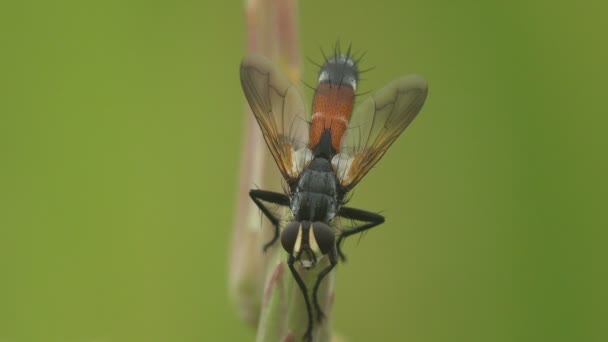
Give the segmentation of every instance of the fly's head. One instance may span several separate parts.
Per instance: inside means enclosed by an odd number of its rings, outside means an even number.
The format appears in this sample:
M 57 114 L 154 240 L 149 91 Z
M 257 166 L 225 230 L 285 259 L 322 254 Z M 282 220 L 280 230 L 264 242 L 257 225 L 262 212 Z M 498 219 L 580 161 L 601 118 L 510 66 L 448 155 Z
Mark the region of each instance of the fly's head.
M 318 221 L 314 222 L 306 221 L 292 221 L 286 225 L 281 234 L 281 243 L 283 247 L 289 254 L 293 256 L 300 265 L 306 269 L 310 269 L 314 267 L 318 261 L 335 247 L 335 237 L 333 229 L 326 223 Z

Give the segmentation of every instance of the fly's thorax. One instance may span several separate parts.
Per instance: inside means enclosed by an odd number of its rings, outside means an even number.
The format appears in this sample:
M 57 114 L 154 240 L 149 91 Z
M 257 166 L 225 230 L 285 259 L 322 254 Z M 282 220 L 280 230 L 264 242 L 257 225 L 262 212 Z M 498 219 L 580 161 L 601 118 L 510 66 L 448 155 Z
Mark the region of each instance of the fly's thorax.
M 305 191 L 323 194 L 333 197 L 336 193 L 336 190 L 338 185 L 338 181 L 334 172 L 330 160 L 323 158 L 315 158 L 301 174 L 298 180 L 298 187 L 300 191 Z
M 323 158 L 315 158 L 301 174 L 296 184 L 295 189 L 292 195 L 291 210 L 294 216 L 297 221 L 317 221 L 330 222 L 337 214 L 341 200 L 338 189 L 339 184 L 329 161 Z
M 286 225 L 281 234 L 281 243 L 284 249 L 298 261 L 304 268 L 309 269 L 315 266 L 318 261 L 335 247 L 335 235 L 334 231 L 328 224 L 319 221 L 315 222 L 305 221 L 292 221 Z
M 302 221 L 324 221 L 328 222 L 334 219 L 338 212 L 340 203 L 335 196 L 331 196 L 324 194 L 305 191 L 297 191 L 292 195 L 291 208 L 292 214 L 295 220 Z

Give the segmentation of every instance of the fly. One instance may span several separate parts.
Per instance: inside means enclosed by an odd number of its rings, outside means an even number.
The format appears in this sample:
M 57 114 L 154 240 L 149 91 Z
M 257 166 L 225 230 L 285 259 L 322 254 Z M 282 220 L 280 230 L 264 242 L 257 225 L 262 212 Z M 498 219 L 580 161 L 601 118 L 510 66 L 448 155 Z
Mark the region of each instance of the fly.
M 309 122 L 302 96 L 277 67 L 263 56 L 247 55 L 241 63 L 240 76 L 244 94 L 261 129 L 266 143 L 287 185 L 286 194 L 257 189 L 249 191 L 250 197 L 274 226 L 274 237 L 264 245 L 264 251 L 279 239 L 288 256 L 287 264 L 304 297 L 308 315 L 308 324 L 304 339 L 310 341 L 313 327 L 313 305 L 318 323 L 324 318 L 317 296 L 321 281 L 337 264 L 339 259 L 346 260 L 340 248 L 345 238 L 363 232 L 384 222 L 384 217 L 376 213 L 344 206 L 347 195 L 379 160 L 390 146 L 412 121 L 423 106 L 427 93 L 427 82 L 420 77 L 412 75 L 398 78 L 369 97 L 353 112 L 354 102 L 359 78 L 358 63 L 349 52 L 344 55 L 338 51 L 321 65 L 312 105 L 312 116 Z M 312 305 L 306 285 L 294 266 L 296 262 L 306 269 L 313 269 L 322 257 L 328 257 L 329 265 L 320 271 L 312 292 Z M 264 202 L 290 208 L 289 220 L 281 231 L 281 220 Z M 357 223 L 348 228 L 340 227 L 336 222 L 337 217 Z

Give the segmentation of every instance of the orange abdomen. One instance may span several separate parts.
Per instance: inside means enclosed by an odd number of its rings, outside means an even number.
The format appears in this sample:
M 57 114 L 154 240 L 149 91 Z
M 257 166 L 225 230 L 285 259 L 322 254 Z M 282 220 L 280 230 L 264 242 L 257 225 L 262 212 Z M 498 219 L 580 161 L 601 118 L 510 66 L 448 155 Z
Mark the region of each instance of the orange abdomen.
M 335 84 L 327 83 L 320 83 L 317 87 L 313 101 L 312 116 L 312 120 L 310 130 L 309 147 L 312 151 L 319 142 L 324 131 L 330 130 L 331 134 L 331 145 L 335 153 L 339 153 L 342 138 L 346 130 L 353 108 L 355 91 L 351 86 L 344 84 L 340 86 Z

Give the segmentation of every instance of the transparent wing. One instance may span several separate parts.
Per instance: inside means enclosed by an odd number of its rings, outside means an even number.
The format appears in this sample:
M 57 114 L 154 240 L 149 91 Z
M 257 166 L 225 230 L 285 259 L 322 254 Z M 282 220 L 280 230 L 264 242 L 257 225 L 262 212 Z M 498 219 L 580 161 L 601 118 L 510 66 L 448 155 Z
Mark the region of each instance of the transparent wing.
M 340 154 L 336 155 L 332 160 L 338 178 L 347 191 L 353 188 L 382 157 L 389 147 L 414 119 L 422 107 L 427 95 L 427 82 L 419 76 L 411 75 L 397 79 L 375 93 L 364 101 L 354 112 L 341 148 Z
M 260 127 L 267 145 L 286 181 L 291 184 L 298 176 L 312 156 L 307 148 L 309 124 L 306 118 L 306 112 L 302 96 L 277 66 L 264 57 L 253 55 L 247 55 L 242 61 L 240 71 L 241 84 L 245 95 L 253 113 Z

